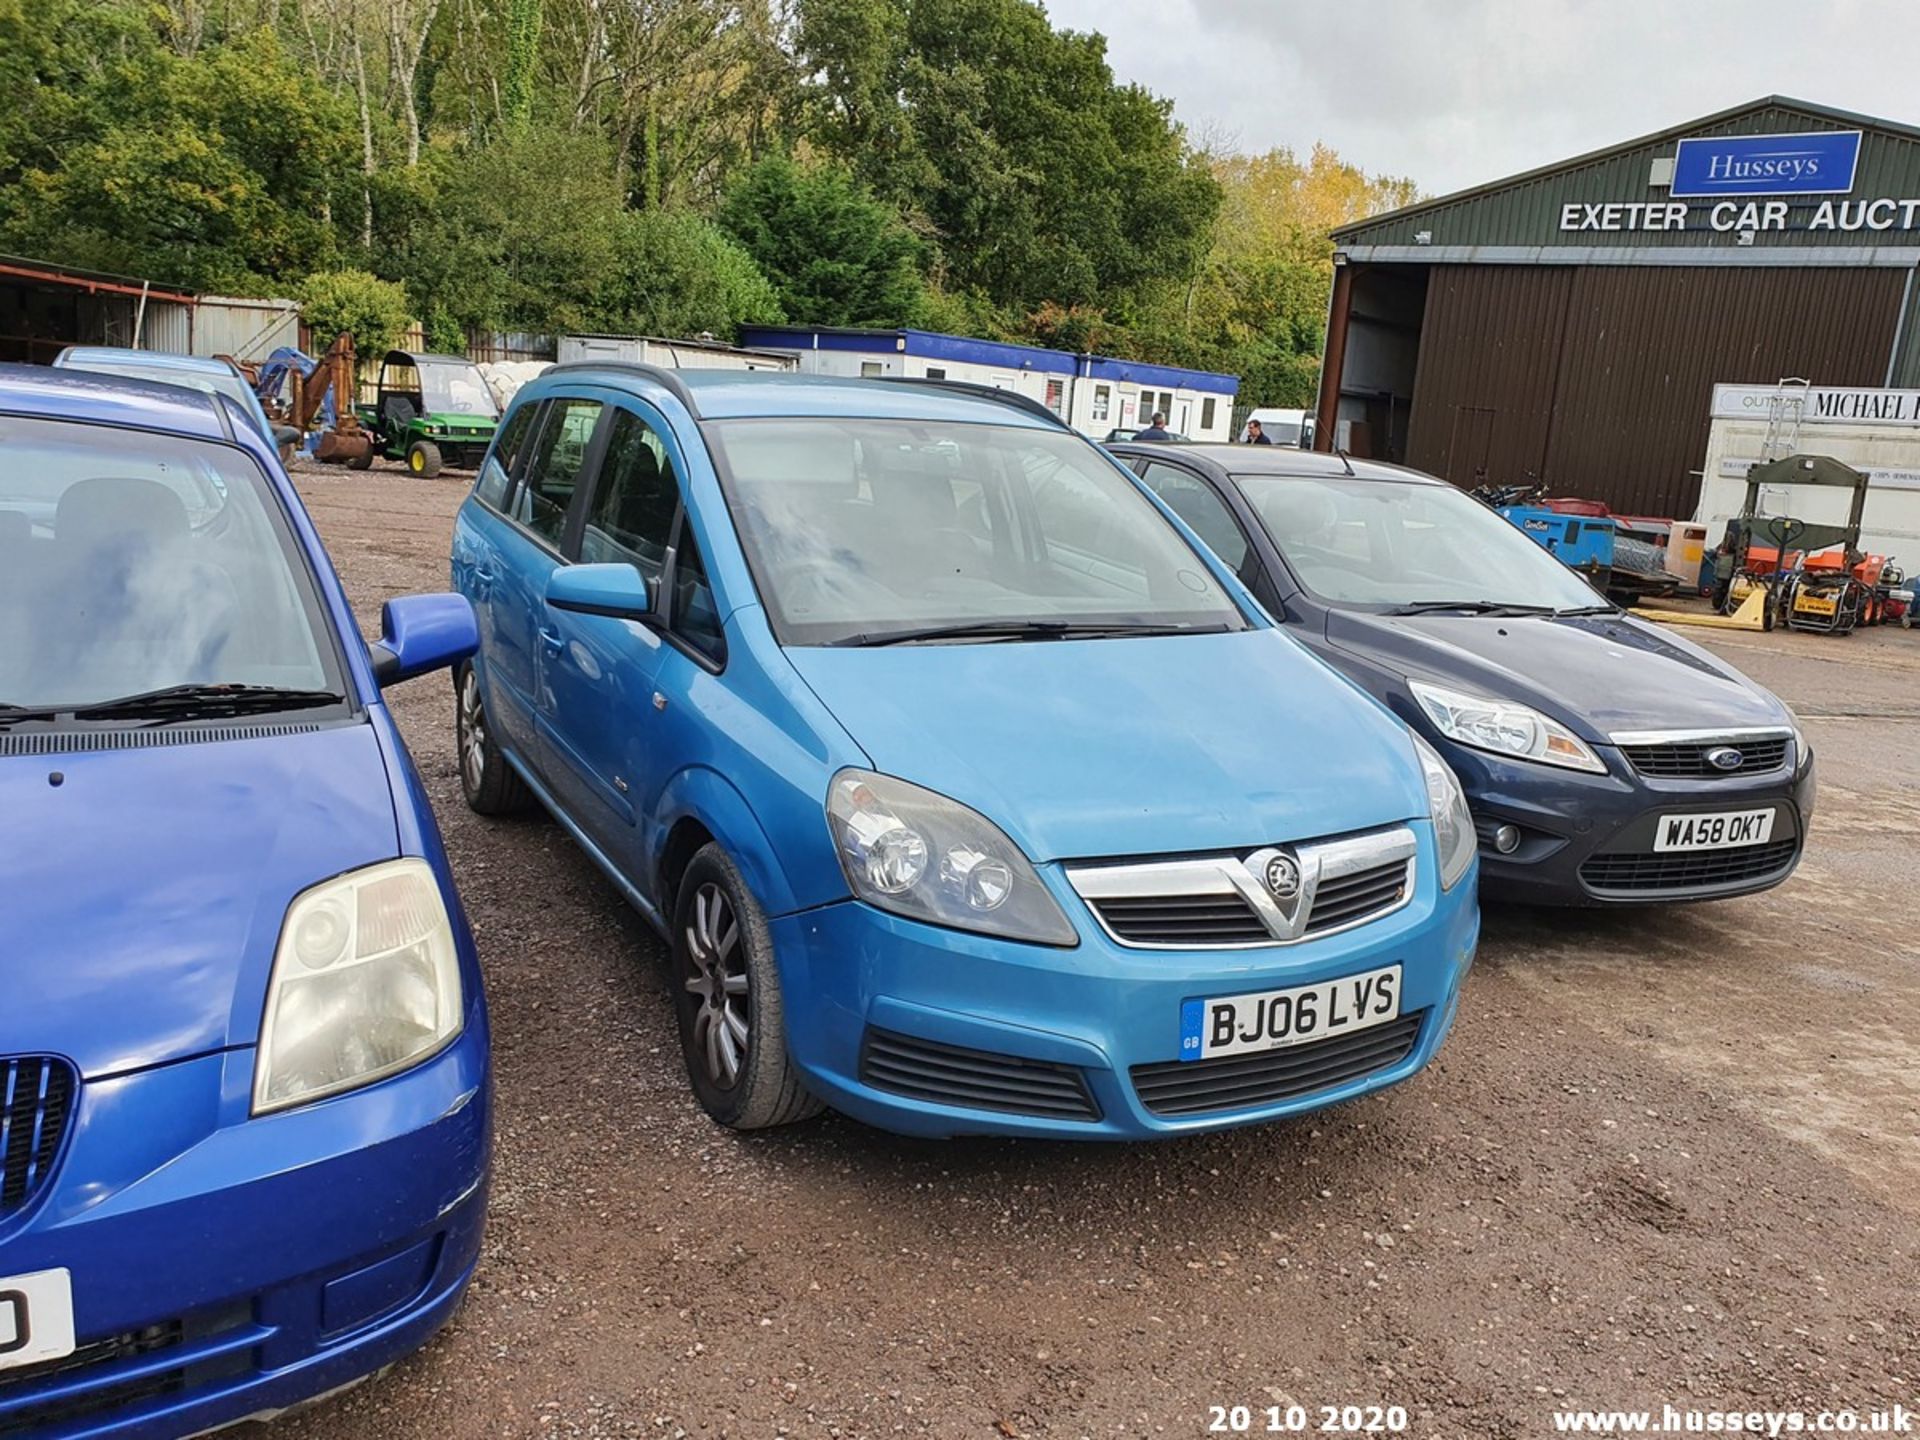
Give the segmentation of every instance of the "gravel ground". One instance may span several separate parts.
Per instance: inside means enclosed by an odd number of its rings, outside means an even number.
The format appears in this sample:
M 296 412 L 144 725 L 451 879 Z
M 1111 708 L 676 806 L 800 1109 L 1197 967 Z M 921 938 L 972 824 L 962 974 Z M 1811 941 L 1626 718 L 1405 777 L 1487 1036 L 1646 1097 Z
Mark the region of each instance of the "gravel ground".
M 1801 710 L 1822 760 L 1821 805 L 1812 852 L 1793 881 L 1767 896 L 1704 907 L 1607 915 L 1492 910 L 1455 1033 L 1436 1063 L 1406 1086 L 1300 1122 L 1144 1147 L 901 1140 L 832 1116 L 785 1132 L 739 1138 L 708 1123 L 685 1087 L 656 939 L 553 823 L 481 821 L 462 805 L 455 769 L 450 686 L 438 676 L 396 690 L 395 708 L 438 811 L 490 984 L 498 1095 L 495 1187 L 485 1260 L 461 1315 L 430 1347 L 383 1378 L 278 1427 L 287 1440 L 477 1436 L 1202 1436 L 1214 1404 L 1402 1404 L 1416 1436 L 1544 1437 L 1558 1407 L 1920 1408 L 1920 1011 L 1913 832 L 1920 828 L 1920 635 L 1883 629 L 1844 639 L 1698 632 Z M 297 477 L 369 633 L 387 596 L 446 586 L 449 529 L 466 477 L 418 481 L 385 464 L 370 473 L 307 470 Z

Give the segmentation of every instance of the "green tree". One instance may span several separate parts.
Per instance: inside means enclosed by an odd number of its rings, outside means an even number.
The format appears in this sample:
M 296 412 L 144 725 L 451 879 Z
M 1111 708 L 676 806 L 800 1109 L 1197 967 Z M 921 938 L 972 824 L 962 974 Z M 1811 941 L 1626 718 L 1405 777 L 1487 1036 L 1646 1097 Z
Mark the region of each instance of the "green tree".
M 543 0 L 506 0 L 506 51 L 502 106 L 509 135 L 524 135 L 533 114 L 535 74 L 543 25 Z
M 153 44 L 122 43 L 94 62 L 69 69 L 66 102 L 30 106 L 61 132 L 54 144 L 9 142 L 19 156 L 11 184 L 0 185 L 0 245 L 72 264 L 145 275 L 198 287 L 256 293 L 334 262 L 339 250 L 329 218 L 351 163 L 355 122 L 350 108 L 285 56 L 271 31 L 258 31 L 185 57 Z M 57 43 L 41 63 L 67 64 Z
M 517 328 L 552 332 L 585 328 L 595 320 L 602 295 L 615 273 L 624 202 L 609 147 L 600 135 L 535 124 L 522 134 L 479 146 L 428 149 L 416 173 L 383 175 L 375 207 L 382 218 L 377 271 L 404 282 L 421 314 L 441 313 L 462 327 Z
M 773 155 L 746 170 L 730 188 L 718 212 L 718 219 L 740 242 L 770 281 L 787 318 L 801 324 L 894 326 L 916 323 L 924 306 L 924 283 L 920 272 L 921 244 L 892 209 L 860 186 L 845 168 L 831 164 L 803 166 L 782 155 Z
M 1201 261 L 1219 200 L 1218 184 L 1171 118 L 1170 106 L 1140 88 L 1115 83 L 1100 36 L 1053 30 L 1043 10 L 1025 0 L 797 0 L 796 44 L 805 70 L 816 77 L 807 99 L 813 136 L 883 198 L 922 220 L 938 244 L 938 272 L 950 289 L 981 291 L 991 303 L 1024 311 L 1049 300 L 1067 306 L 1125 307 L 1138 289 L 1166 277 L 1187 278 Z
M 614 271 L 600 298 L 599 324 L 608 329 L 687 339 L 705 332 L 732 338 L 741 323 L 777 323 L 785 317 L 774 288 L 744 248 L 709 219 L 687 210 L 655 210 L 626 214 L 619 227 Z
M 324 349 L 342 331 L 353 336 L 356 352 L 363 357 L 376 358 L 396 344 L 413 319 L 406 289 L 358 269 L 314 273 L 300 287 L 303 317 L 311 328 L 315 346 Z

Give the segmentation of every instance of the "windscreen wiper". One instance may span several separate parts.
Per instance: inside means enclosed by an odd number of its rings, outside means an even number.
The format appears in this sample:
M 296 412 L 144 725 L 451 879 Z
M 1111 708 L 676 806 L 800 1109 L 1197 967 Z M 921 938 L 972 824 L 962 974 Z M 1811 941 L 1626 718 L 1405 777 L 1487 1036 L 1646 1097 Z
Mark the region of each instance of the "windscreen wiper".
M 1618 613 L 1618 606 L 1608 603 L 1557 609 L 1551 612 L 1554 618 L 1577 616 L 1606 615 Z
M 134 719 L 161 722 L 259 714 L 343 703 L 345 696 L 328 690 L 231 683 L 191 683 L 120 697 L 83 706 L 64 708 L 58 712 L 80 720 Z
M 841 646 L 874 647 L 951 639 L 1020 640 L 1180 634 L 1195 633 L 1194 627 L 1148 623 L 1078 622 L 1059 620 L 1024 620 L 986 619 L 904 630 L 858 634 L 834 643 Z
M 1449 612 L 1471 613 L 1475 614 L 1548 615 L 1557 613 L 1552 606 L 1532 605 L 1483 599 L 1454 600 L 1413 602 L 1391 608 L 1387 613 L 1398 615 Z

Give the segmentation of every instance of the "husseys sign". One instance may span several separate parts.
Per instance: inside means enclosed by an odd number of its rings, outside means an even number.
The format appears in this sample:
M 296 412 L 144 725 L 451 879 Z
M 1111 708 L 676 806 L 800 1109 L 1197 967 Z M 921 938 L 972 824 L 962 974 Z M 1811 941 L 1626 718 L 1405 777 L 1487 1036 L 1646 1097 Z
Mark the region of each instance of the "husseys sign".
M 1707 230 L 1748 236 L 1791 231 L 1856 233 L 1920 231 L 1920 197 L 1835 198 L 1851 195 L 1857 171 L 1861 131 L 1845 131 L 1685 138 L 1677 143 L 1666 200 L 1625 202 L 1569 202 L 1560 208 L 1559 229 L 1564 232 L 1671 232 Z

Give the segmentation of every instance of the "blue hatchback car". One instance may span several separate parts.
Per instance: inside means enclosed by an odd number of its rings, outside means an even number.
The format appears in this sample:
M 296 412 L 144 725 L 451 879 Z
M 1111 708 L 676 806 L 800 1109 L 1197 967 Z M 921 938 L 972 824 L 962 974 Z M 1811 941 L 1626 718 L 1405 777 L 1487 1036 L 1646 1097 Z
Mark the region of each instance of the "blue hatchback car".
M 176 1436 L 274 1412 L 358 1380 L 421 1344 L 458 1305 L 479 1251 L 489 1163 L 488 1030 L 474 951 L 425 797 L 379 687 L 466 657 L 476 644 L 471 606 L 453 595 L 390 601 L 378 645 L 365 646 L 316 535 L 268 444 L 226 400 L 196 391 L 69 371 L 0 366 L 0 1009 L 0 1434 Z
M 457 716 L 466 796 L 484 814 L 539 799 L 670 941 L 681 1041 L 694 1094 L 718 1122 L 747 1129 L 803 1118 L 824 1104 L 896 1131 L 1127 1139 L 1249 1123 L 1348 1099 L 1413 1075 L 1442 1043 L 1478 936 L 1473 828 L 1453 775 L 1402 723 L 1274 628 L 1245 591 L 1135 478 L 1037 404 L 952 386 L 585 365 L 557 367 L 521 390 L 455 526 L 452 575 L 480 613 L 481 651 L 458 675 Z

